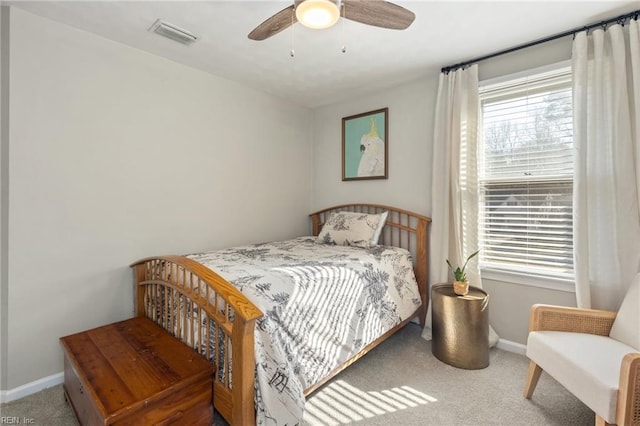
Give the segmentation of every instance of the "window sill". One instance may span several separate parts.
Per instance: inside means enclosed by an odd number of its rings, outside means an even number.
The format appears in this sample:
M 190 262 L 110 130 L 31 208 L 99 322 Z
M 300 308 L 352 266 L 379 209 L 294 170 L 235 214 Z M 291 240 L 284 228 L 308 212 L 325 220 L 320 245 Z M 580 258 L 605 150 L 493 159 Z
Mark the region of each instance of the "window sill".
M 523 273 L 487 268 L 481 270 L 481 275 L 483 279 L 494 280 L 519 285 L 529 286 L 567 292 L 571 293 L 575 293 L 575 284 L 573 280 L 547 276 Z

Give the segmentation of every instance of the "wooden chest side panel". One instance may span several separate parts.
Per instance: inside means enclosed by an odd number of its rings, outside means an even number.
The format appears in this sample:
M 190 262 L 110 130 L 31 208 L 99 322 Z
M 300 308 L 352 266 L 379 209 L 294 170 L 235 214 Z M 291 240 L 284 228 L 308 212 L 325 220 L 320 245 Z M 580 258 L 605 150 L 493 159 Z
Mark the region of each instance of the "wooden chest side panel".
M 78 373 L 66 356 L 64 357 L 64 390 L 67 400 L 81 424 L 90 425 L 103 425 L 105 419 L 104 412 L 100 412 L 98 406 L 95 401 L 90 392 L 79 378 Z

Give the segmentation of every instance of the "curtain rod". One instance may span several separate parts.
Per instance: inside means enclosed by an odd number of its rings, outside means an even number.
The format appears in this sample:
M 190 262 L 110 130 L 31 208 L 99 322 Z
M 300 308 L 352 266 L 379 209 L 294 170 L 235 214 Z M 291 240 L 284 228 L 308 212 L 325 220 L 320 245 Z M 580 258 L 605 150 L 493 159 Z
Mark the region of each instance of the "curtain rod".
M 627 20 L 632 18 L 637 20 L 640 15 L 640 9 L 635 11 L 606 20 L 570 30 L 530 42 L 510 48 L 479 57 L 453 65 L 441 68 L 441 73 L 448 73 L 475 63 L 523 49 L 544 43 L 575 34 L 582 31 L 587 31 L 594 28 L 601 27 L 605 28 L 612 23 L 617 23 L 624 24 Z

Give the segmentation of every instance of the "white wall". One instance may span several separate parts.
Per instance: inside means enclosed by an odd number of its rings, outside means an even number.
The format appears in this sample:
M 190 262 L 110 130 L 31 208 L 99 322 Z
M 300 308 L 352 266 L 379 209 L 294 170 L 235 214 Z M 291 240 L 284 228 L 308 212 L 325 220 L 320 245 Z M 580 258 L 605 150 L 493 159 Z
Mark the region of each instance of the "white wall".
M 7 316 L 8 312 L 8 294 L 6 237 L 8 221 L 7 207 L 8 173 L 8 101 L 9 97 L 8 86 L 8 67 L 9 43 L 8 29 L 9 7 L 0 6 L 0 389 L 6 389 L 7 365 L 8 352 L 6 343 L 8 326 Z
M 313 181 L 313 208 L 323 208 L 331 205 L 354 202 L 367 202 L 397 206 L 423 214 L 429 213 L 431 209 L 431 154 L 433 121 L 435 100 L 431 98 L 437 91 L 437 79 L 424 78 L 365 97 L 314 109 L 313 156 L 314 160 Z M 341 139 L 342 117 L 378 109 L 389 107 L 388 124 L 388 149 L 389 153 L 388 180 L 342 181 L 342 143 Z
M 434 70 L 426 73 L 422 79 L 385 90 L 373 95 L 327 106 L 314 111 L 314 143 L 313 206 L 318 207 L 346 202 L 366 201 L 397 206 L 431 216 L 431 163 L 433 144 L 433 125 L 439 70 Z M 347 116 L 389 106 L 389 180 L 341 182 L 341 118 Z M 567 292 L 520 285 L 494 280 L 483 280 L 483 287 L 490 295 L 490 321 L 501 338 L 521 344 L 526 344 L 529 307 L 535 303 L 545 303 L 575 306 L 575 294 Z M 480 80 L 487 79 L 570 59 L 571 53 L 571 38 L 569 37 L 484 62 L 479 65 Z M 432 228 L 439 224 L 431 223 Z
M 311 111 L 271 96 L 79 30 L 12 8 L 10 22 L 10 119 L 8 275 L 8 337 L 8 377 L 2 388 L 8 390 L 63 370 L 58 337 L 131 316 L 133 307 L 130 262 L 153 254 L 184 253 L 245 243 L 288 238 L 308 233 L 311 198 Z

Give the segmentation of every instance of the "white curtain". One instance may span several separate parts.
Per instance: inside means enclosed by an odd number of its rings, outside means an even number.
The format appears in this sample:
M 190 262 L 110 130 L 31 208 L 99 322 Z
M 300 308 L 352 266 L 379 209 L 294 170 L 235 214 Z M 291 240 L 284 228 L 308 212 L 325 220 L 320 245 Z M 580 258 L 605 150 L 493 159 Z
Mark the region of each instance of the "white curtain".
M 625 27 L 618 24 L 602 29 L 578 33 L 574 39 L 572 56 L 573 82 L 575 164 L 574 199 L 574 248 L 577 303 L 579 307 L 616 310 L 634 276 L 640 269 L 640 219 L 638 205 L 640 190 L 640 136 L 639 132 L 640 102 L 640 41 L 638 21 L 633 20 Z
M 433 285 L 452 281 L 446 261 L 448 259 L 455 265 L 462 265 L 467 257 L 478 249 L 477 221 L 478 215 L 477 157 L 477 144 L 479 129 L 478 66 L 474 65 L 469 68 L 440 74 L 436 105 L 432 167 L 432 211 L 431 218 L 429 283 Z M 476 257 L 467 266 L 467 276 L 471 285 L 483 287 Z M 427 325 L 423 333 L 424 338 L 431 339 L 430 312 L 427 313 Z M 490 342 L 492 346 L 497 342 L 497 336 L 491 328 Z

